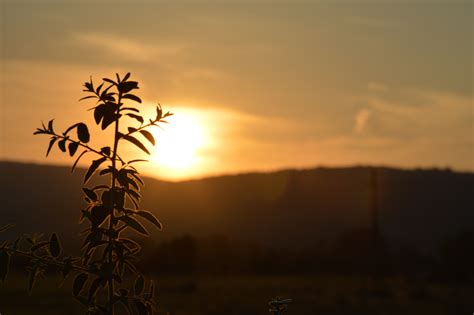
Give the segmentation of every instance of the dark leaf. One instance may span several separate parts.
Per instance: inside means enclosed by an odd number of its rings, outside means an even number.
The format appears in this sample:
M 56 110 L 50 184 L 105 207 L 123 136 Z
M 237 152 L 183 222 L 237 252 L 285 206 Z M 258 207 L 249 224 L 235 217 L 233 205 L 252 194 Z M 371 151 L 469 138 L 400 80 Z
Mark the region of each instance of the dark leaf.
M 90 136 L 87 125 L 83 123 L 79 123 L 77 127 L 77 134 L 80 141 L 84 143 L 88 143 L 90 139 Z
M 103 205 L 97 205 L 99 206 L 94 206 L 91 210 L 90 214 L 91 216 L 90 218 L 94 226 L 99 226 L 107 217 L 109 213 Z
M 142 116 L 130 113 L 127 113 L 126 115 L 137 120 L 138 121 L 142 124 L 143 124 L 144 120 Z
M 102 153 L 108 156 L 110 156 L 111 152 L 111 148 L 108 146 L 106 147 L 102 147 L 101 150 Z
M 104 157 L 97 160 L 94 160 L 88 170 L 84 178 L 84 183 L 86 183 L 96 170 L 96 169 L 108 158 Z
M 5 231 L 14 226 L 13 224 L 8 224 L 0 228 L 0 232 L 1 232 Z
M 98 289 L 100 285 L 101 281 L 101 279 L 100 278 L 96 278 L 92 283 L 89 290 L 88 298 L 89 302 L 93 301 L 94 296 L 95 296 Z
M 71 172 L 73 172 L 76 166 L 80 159 L 84 154 L 88 152 L 88 150 L 84 150 L 78 157 L 74 163 L 72 167 Z
M 99 172 L 99 175 L 103 176 L 104 175 L 111 173 L 113 173 L 114 169 L 111 167 L 107 167 L 109 168 L 104 169 Z
M 132 127 L 128 127 L 128 132 L 131 133 L 138 131 L 137 130 L 137 129 Z
M 103 81 L 110 83 L 114 85 L 116 85 L 116 82 L 112 80 L 107 78 L 103 78 Z
M 96 107 L 95 106 L 94 113 L 94 117 L 96 124 L 100 124 L 100 122 L 105 114 L 107 106 L 106 104 L 101 104 Z
M 154 295 L 154 284 L 152 279 L 151 282 L 149 291 L 149 295 L 150 299 L 152 299 Z
M 96 92 L 96 94 L 100 94 L 101 88 L 103 87 L 104 83 L 102 83 L 97 87 Z
M 115 121 L 119 119 L 121 116 L 121 114 L 117 114 L 113 112 L 107 112 L 103 117 L 101 128 L 104 130 L 111 124 Z
M 148 160 L 142 159 L 133 159 L 135 160 L 128 161 L 127 164 L 130 164 L 138 162 L 148 162 Z
M 88 275 L 85 273 L 81 273 L 74 279 L 73 288 L 73 294 L 74 296 L 78 296 L 82 289 L 84 285 L 88 278 Z
M 0 279 L 3 283 L 4 282 L 8 273 L 10 260 L 10 254 L 3 250 L 0 250 Z
M 144 283 L 145 281 L 143 276 L 141 275 L 139 275 L 135 282 L 134 287 L 134 292 L 136 296 L 139 296 L 143 291 L 144 287 Z
M 121 97 L 124 99 L 130 99 L 139 103 L 142 103 L 142 101 L 138 96 L 131 94 L 126 94 Z
M 83 97 L 80 99 L 78 100 L 81 101 L 87 99 L 94 98 L 98 97 L 94 95 L 90 95 L 90 96 Z
M 140 223 L 134 219 L 128 216 L 124 216 L 120 217 L 120 220 L 127 224 L 127 225 L 140 233 L 145 234 L 143 235 L 148 235 L 148 233 L 144 226 Z
M 57 140 L 59 138 L 55 137 L 52 137 L 49 143 L 47 151 L 46 156 L 48 156 L 54 144 Z
M 61 251 L 61 246 L 58 238 L 56 234 L 57 233 L 53 233 L 50 239 L 50 244 L 49 246 L 51 255 L 56 258 L 57 257 L 60 255 Z
M 44 242 L 40 242 L 34 245 L 30 248 L 30 251 L 33 252 L 40 249 L 41 248 L 46 246 L 50 244 L 49 243 L 48 241 L 42 241 Z
M 141 210 L 136 213 L 149 221 L 152 223 L 160 230 L 162 230 L 162 225 L 160 221 L 150 212 L 148 211 Z
M 75 124 L 69 127 L 63 134 L 66 135 L 68 132 L 69 134 L 69 131 L 75 128 L 80 124 L 78 123 L 76 124 Z
M 79 144 L 78 142 L 70 142 L 68 146 L 70 156 L 72 157 L 76 152 L 78 148 Z
M 38 271 L 36 267 L 30 271 L 28 282 L 28 293 L 31 295 L 32 290 L 35 282 L 36 280 L 37 271 Z
M 134 300 L 134 303 L 137 309 L 138 313 L 138 315 L 148 315 L 147 309 L 146 308 L 144 304 L 144 303 L 139 300 Z
M 67 139 L 65 138 L 58 142 L 58 146 L 59 148 L 62 152 L 66 152 L 66 143 Z
M 146 306 L 147 311 L 147 315 L 153 315 L 153 311 L 151 303 L 147 303 Z
M 123 135 L 123 137 L 122 138 L 129 141 L 134 144 L 142 150 L 148 154 L 150 154 L 150 153 L 146 147 L 137 139 L 132 136 L 128 135 Z
M 122 111 L 128 110 L 139 113 L 139 110 L 137 108 L 129 107 L 122 107 L 121 110 Z
M 86 188 L 82 188 L 82 189 L 87 196 L 88 197 L 92 200 L 95 201 L 97 201 L 97 195 L 93 190 Z
M 145 130 L 140 130 L 140 132 L 151 144 L 155 145 L 155 140 L 152 134 L 149 132 Z
M 129 92 L 134 89 L 138 89 L 138 82 L 134 81 L 129 81 L 127 82 L 122 82 L 118 84 L 118 89 L 120 93 L 124 94 Z
M 48 122 L 48 130 L 54 132 L 53 129 L 53 120 L 55 119 L 51 120 Z
M 129 78 L 131 74 L 129 71 L 124 77 L 122 81 L 127 81 L 128 77 Z

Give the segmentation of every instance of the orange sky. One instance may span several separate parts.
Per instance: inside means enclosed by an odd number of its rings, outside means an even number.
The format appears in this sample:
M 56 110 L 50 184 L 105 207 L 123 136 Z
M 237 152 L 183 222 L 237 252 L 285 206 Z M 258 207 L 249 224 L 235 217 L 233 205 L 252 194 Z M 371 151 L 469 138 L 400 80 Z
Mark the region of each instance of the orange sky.
M 57 2 L 7 1 L 1 3 L 1 94 L 0 159 L 41 163 L 72 164 L 70 158 L 57 152 L 45 159 L 47 139 L 32 136 L 32 132 L 42 122 L 55 117 L 58 126 L 66 127 L 78 121 L 93 122 L 86 111 L 90 104 L 76 101 L 82 96 L 81 85 L 91 75 L 96 79 L 129 71 L 140 84 L 139 95 L 144 99 L 143 112 L 151 112 L 158 101 L 166 108 L 176 113 L 176 129 L 170 123 L 168 135 L 157 135 L 169 155 L 155 151 L 143 172 L 156 177 L 178 179 L 236 172 L 325 165 L 378 164 L 407 167 L 449 167 L 462 170 L 474 170 L 473 159 L 473 10 L 471 1 L 415 1 L 407 3 L 345 1 L 304 3 L 254 1 L 242 3 L 231 1 L 217 5 L 199 1 L 186 4 L 167 2 L 122 2 L 116 5 L 106 1 L 97 1 L 84 4 L 74 1 Z M 180 146 L 170 146 L 170 136 L 179 139 Z M 97 146 L 108 138 L 100 137 Z M 104 20 L 104 12 L 113 19 Z

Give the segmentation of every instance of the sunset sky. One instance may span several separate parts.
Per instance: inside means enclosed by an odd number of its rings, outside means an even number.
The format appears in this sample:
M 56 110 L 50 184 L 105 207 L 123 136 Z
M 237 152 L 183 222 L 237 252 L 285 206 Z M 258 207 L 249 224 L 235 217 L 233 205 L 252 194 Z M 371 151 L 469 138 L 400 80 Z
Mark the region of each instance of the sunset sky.
M 168 179 L 182 179 L 237 172 L 361 164 L 389 165 L 399 167 L 449 167 L 459 170 L 474 170 L 473 57 L 473 1 L 314 1 L 310 2 L 252 1 L 189 2 L 129 1 L 17 1 L 1 0 L 0 159 L 28 162 L 69 165 L 74 161 L 57 149 L 45 159 L 48 138 L 31 135 L 41 122 L 54 118 L 59 130 L 82 120 L 93 125 L 92 113 L 85 111 L 94 104 L 77 100 L 83 96 L 82 85 L 91 75 L 95 80 L 130 71 L 139 84 L 143 112 L 153 114 L 157 102 L 175 114 L 163 131 L 156 131 L 158 145 L 143 173 Z M 102 147 L 107 139 L 95 137 L 92 142 Z

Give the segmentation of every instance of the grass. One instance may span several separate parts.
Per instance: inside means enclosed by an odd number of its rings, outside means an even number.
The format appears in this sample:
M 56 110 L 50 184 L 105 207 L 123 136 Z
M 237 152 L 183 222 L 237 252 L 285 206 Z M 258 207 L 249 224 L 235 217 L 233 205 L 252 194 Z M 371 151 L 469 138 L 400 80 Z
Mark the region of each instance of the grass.
M 272 297 L 279 296 L 295 300 L 287 312 L 288 315 L 341 314 L 426 314 L 432 315 L 472 313 L 474 309 L 474 287 L 453 287 L 409 281 L 399 278 L 386 278 L 375 289 L 371 289 L 369 280 L 359 277 L 313 276 L 245 276 L 179 276 L 166 276 L 155 279 L 159 315 L 243 315 L 269 314 L 267 303 Z M 12 277 L 4 284 L 0 285 L 0 314 L 5 315 L 30 315 L 83 314 L 83 310 L 70 296 L 71 280 L 67 280 L 59 289 L 60 278 L 50 277 L 38 282 L 31 297 L 26 292 L 26 277 Z M 119 314 L 125 314 L 121 308 Z

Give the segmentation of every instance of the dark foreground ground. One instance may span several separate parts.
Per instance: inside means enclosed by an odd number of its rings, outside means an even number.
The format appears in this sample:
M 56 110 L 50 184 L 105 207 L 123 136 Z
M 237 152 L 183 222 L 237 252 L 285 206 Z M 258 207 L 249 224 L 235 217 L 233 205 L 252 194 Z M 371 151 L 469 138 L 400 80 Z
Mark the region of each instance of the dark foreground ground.
M 290 315 L 321 314 L 329 315 L 334 314 L 428 314 L 432 315 L 443 314 L 474 314 L 474 287 L 437 284 L 427 284 L 421 281 L 408 281 L 401 278 L 386 278 L 378 285 L 376 290 L 372 289 L 369 281 L 362 277 L 282 276 L 264 276 L 174 277 L 168 276 L 155 279 L 159 309 L 157 313 L 161 315 L 227 315 L 231 314 L 248 315 L 268 314 L 267 301 L 272 297 L 278 296 L 295 299 L 286 314 Z M 60 279 L 51 277 L 38 283 L 32 295 L 28 296 L 26 292 L 26 277 L 10 277 L 5 284 L 0 284 L 0 315 L 30 315 L 83 314 L 81 307 L 72 300 L 70 293 L 71 284 L 68 280 L 59 289 Z M 118 314 L 126 314 L 121 310 Z

